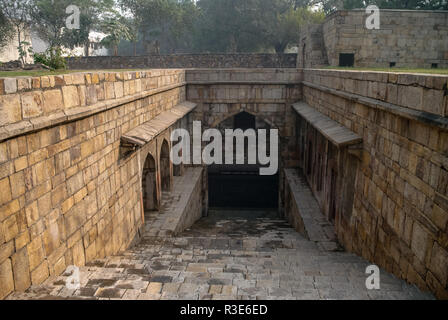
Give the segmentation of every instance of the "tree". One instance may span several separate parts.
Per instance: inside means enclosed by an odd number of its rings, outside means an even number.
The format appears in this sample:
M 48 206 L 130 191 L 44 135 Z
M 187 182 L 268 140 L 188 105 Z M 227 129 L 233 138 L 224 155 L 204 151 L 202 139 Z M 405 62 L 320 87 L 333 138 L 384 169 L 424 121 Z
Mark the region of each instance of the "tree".
M 178 50 L 190 49 L 191 51 L 195 24 L 198 16 L 198 9 L 193 0 L 119 0 L 120 6 L 127 16 L 133 17 L 130 21 L 133 30 L 139 35 L 140 42 L 145 46 L 149 47 L 150 45 L 159 44 L 163 52 L 175 52 Z M 134 42 L 134 51 L 136 51 L 136 42 Z
M 60 0 L 56 1 L 52 0 L 34 0 L 34 9 L 31 14 L 34 29 L 36 30 L 40 38 L 48 43 L 50 48 L 60 48 L 63 46 L 73 49 L 74 47 L 83 46 L 85 55 L 88 56 L 90 43 L 89 36 L 91 31 L 99 28 L 101 17 L 113 11 L 114 0 Z M 66 25 L 66 21 L 69 14 L 66 13 L 66 8 L 73 4 L 78 7 L 80 11 L 80 20 L 79 29 L 68 29 Z
M 90 40 L 89 36 L 92 30 L 99 30 L 102 17 L 115 12 L 114 8 L 115 0 L 72 0 L 72 4 L 74 4 L 80 8 L 80 28 L 71 30 L 67 29 L 64 30 L 63 41 L 64 45 L 72 49 L 79 46 L 84 47 L 84 55 L 87 56 L 89 55 Z
M 47 42 L 50 48 L 59 48 L 63 45 L 64 31 L 66 28 L 66 9 L 69 5 L 73 4 L 73 0 L 60 0 L 56 1 L 50 0 L 34 0 L 34 7 L 31 13 L 31 17 L 33 22 L 33 27 L 41 39 Z
M 2 12 L 0 12 L 0 51 L 13 39 L 15 34 L 13 26 Z
M 200 43 L 200 48 L 204 50 L 217 51 L 244 52 L 271 51 L 284 52 L 288 46 L 298 41 L 301 28 L 306 24 L 321 22 L 324 17 L 323 11 L 313 12 L 306 6 L 315 2 L 311 0 L 247 0 L 243 1 L 235 0 L 199 0 L 198 5 L 201 10 L 201 20 L 199 29 Z
M 198 39 L 197 43 L 199 50 L 217 52 L 251 52 L 261 50 L 260 34 L 257 21 L 258 12 L 256 6 L 258 0 L 247 0 L 243 1 L 237 0 L 199 0 L 197 4 L 200 10 L 201 17 L 198 27 L 197 35 Z
M 2 0 L 0 3 L 0 10 L 6 19 L 10 26 L 12 25 L 16 34 L 18 43 L 18 48 L 21 63 L 23 68 L 25 61 L 25 56 L 21 53 L 26 52 L 25 47 L 26 45 L 24 41 L 26 32 L 29 26 L 29 13 L 31 12 L 32 0 Z
M 132 32 L 124 17 L 117 15 L 112 15 L 104 19 L 104 20 L 101 24 L 101 30 L 108 35 L 100 42 L 107 47 L 113 48 L 114 56 L 118 56 L 118 46 L 121 40 L 132 40 L 133 38 Z
M 281 0 L 271 1 L 273 0 L 261 0 L 261 8 L 259 8 L 260 15 L 257 19 L 259 23 L 258 27 L 262 33 L 261 41 L 266 44 L 273 47 L 277 53 L 281 53 L 285 51 L 288 46 L 299 41 L 301 28 L 310 23 L 322 23 L 326 15 L 321 11 L 312 11 L 307 7 L 297 6 L 297 1 Z
M 128 15 L 132 17 L 127 18 L 127 24 L 131 32 L 131 41 L 133 45 L 133 55 L 136 56 L 137 54 L 137 45 L 139 37 L 139 34 L 142 23 L 143 16 L 139 13 L 142 7 L 142 0 L 119 0 L 118 4 L 119 4 L 121 9 Z

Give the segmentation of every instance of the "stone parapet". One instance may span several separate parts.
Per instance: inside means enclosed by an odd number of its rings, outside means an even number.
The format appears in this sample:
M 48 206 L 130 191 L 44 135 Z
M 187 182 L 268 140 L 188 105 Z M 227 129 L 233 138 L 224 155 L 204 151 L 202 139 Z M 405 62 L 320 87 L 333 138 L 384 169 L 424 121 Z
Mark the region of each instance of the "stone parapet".
M 103 57 L 77 57 L 68 59 L 68 63 L 69 69 L 76 70 L 105 69 L 140 69 L 155 68 L 159 69 L 174 68 L 296 68 L 297 54 L 261 54 L 227 53 L 225 54 L 176 54 L 158 55 L 136 56 L 132 57 L 128 56 L 121 56 L 113 57 L 109 56 Z
M 343 92 L 377 100 L 401 107 L 424 112 L 442 117 L 448 116 L 448 75 L 442 75 L 415 74 L 403 73 L 374 72 L 364 71 L 329 70 L 325 69 L 306 69 L 304 72 L 304 81 L 311 84 L 318 85 Z
M 447 76 L 335 70 L 304 70 L 303 94 L 304 100 L 308 105 L 359 135 L 363 140 L 362 150 L 354 152 L 359 160 L 351 165 L 352 169 L 343 173 L 345 179 L 346 175 L 352 175 L 355 180 L 353 208 L 335 207 L 340 217 L 337 227 L 338 239 L 345 248 L 362 256 L 425 290 L 430 290 L 439 298 L 448 299 L 448 248 L 447 244 L 448 224 L 448 185 Z
M 7 78 L 0 78 L 0 141 L 22 134 L 91 115 L 111 108 L 185 85 L 185 72 L 181 70 L 149 70 L 151 71 L 77 73 L 53 76 Z

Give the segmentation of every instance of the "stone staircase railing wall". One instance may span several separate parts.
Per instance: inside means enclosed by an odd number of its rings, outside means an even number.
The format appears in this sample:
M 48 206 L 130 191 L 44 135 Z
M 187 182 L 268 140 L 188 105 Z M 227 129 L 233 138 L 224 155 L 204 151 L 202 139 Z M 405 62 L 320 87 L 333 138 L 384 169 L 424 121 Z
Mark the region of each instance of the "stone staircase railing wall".
M 59 275 L 70 265 L 83 266 L 85 262 L 115 254 L 129 247 L 142 225 L 140 154 L 135 152 L 125 159 L 120 158 L 120 137 L 125 133 L 185 100 L 185 72 L 181 70 L 153 70 L 140 72 L 98 72 L 36 77 L 0 78 L 0 291 L 0 299 L 14 290 L 21 291 L 41 283 L 50 276 Z
M 448 76 L 403 74 L 372 72 L 321 70 L 305 70 L 303 83 L 304 101 L 316 110 L 341 124 L 363 138 L 363 145 L 359 163 L 357 167 L 353 211 L 347 220 L 342 220 L 336 228 L 340 243 L 348 250 L 356 253 L 423 289 L 432 291 L 440 298 L 448 298 L 448 94 Z

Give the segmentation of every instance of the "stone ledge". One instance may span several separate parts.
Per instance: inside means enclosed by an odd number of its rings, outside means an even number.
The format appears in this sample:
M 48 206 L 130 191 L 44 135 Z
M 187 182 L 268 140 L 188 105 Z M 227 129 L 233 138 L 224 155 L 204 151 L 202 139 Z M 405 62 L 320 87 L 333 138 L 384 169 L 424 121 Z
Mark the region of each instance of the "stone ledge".
M 39 117 L 0 127 L 0 142 L 21 135 L 30 133 L 44 128 L 69 122 L 81 119 L 125 104 L 157 94 L 185 86 L 185 82 L 154 89 L 122 98 L 100 102 L 92 105 L 74 108 L 52 114 Z
M 165 195 L 171 199 L 164 203 L 160 212 L 154 212 L 146 219 L 145 226 L 145 233 L 144 237 L 171 237 L 180 233 L 194 224 L 201 217 L 202 211 L 200 207 L 196 212 L 191 206 L 191 202 L 195 199 L 195 191 L 199 188 L 198 184 L 202 183 L 202 177 L 203 167 L 188 167 L 182 176 L 173 176 L 173 190 Z
M 323 135 L 338 147 L 341 147 L 358 144 L 362 142 L 362 138 L 358 135 L 335 121 L 324 115 L 304 102 L 300 102 L 292 105 L 293 109 Z
M 436 127 L 444 131 L 448 131 L 448 118 L 422 111 L 415 110 L 374 99 L 355 94 L 345 92 L 340 90 L 334 89 L 304 81 L 303 82 L 304 86 L 312 88 L 334 95 L 378 109 L 382 110 L 407 119 L 424 123 L 428 125 Z
M 222 81 L 217 80 L 215 81 L 209 81 L 205 80 L 203 81 L 187 81 L 188 86 L 189 85 L 300 85 L 302 81 L 295 81 L 297 82 L 291 81 L 252 81 L 248 80 L 244 81 L 245 80 L 237 81 L 239 80 L 231 81 L 224 80 Z
M 314 197 L 311 190 L 308 185 L 305 178 L 299 171 L 299 169 L 284 169 L 285 179 L 289 187 L 291 197 L 300 216 L 292 217 L 291 213 L 287 213 L 287 217 L 299 232 L 303 233 L 309 240 L 320 243 L 322 248 L 327 251 L 339 250 L 339 244 L 337 243 L 336 236 L 334 232 L 334 227 L 322 214 L 317 201 Z
M 155 138 L 155 137 L 181 119 L 196 108 L 197 104 L 191 102 L 185 101 L 167 111 L 163 112 L 154 118 L 131 130 L 125 134 L 121 138 L 122 140 L 128 143 L 134 144 L 138 146 L 142 146 L 146 144 Z

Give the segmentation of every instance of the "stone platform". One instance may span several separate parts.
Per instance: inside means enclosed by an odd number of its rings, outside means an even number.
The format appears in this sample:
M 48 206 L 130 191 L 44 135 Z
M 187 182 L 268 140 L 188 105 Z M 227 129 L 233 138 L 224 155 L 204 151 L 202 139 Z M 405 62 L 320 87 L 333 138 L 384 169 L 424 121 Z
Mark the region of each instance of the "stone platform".
M 146 236 L 140 244 L 120 255 L 97 261 L 81 268 L 81 287 L 76 290 L 68 290 L 64 284 L 69 274 L 47 280 L 43 285 L 32 287 L 25 293 L 14 293 L 7 299 L 146 299 L 150 300 L 169 299 L 229 299 L 233 300 L 248 299 L 433 299 L 430 294 L 422 293 L 417 288 L 381 271 L 381 290 L 367 290 L 365 286 L 366 276 L 365 271 L 369 263 L 361 258 L 345 252 L 332 252 L 323 250 L 314 242 L 308 240 L 292 229 L 286 221 L 277 217 L 276 212 L 238 211 L 211 211 L 209 217 L 201 219 L 190 229 L 175 237 L 156 237 Z

